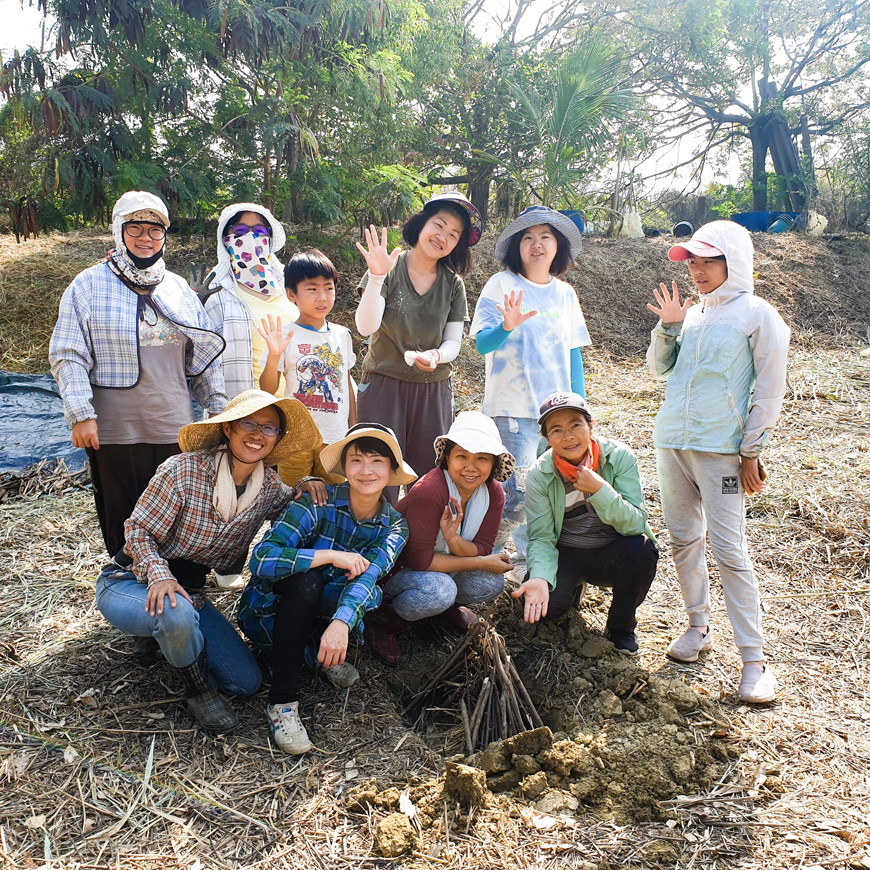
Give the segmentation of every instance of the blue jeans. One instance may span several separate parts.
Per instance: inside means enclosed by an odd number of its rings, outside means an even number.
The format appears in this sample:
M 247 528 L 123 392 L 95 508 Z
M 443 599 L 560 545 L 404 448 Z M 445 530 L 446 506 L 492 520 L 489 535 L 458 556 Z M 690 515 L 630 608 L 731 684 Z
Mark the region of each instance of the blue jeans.
M 152 617 L 145 609 L 147 587 L 136 580 L 133 573 L 116 570 L 104 571 L 98 579 L 96 589 L 96 606 L 109 623 L 128 635 L 144 637 L 151 636 L 157 641 L 168 664 L 177 668 L 188 666 L 196 661 L 207 641 L 210 679 L 219 690 L 229 695 L 240 696 L 254 694 L 259 688 L 262 676 L 258 665 L 251 652 L 233 627 L 211 602 L 207 601 L 199 612 L 184 598 L 176 596 L 177 606 L 172 609 L 166 596 L 163 614 Z
M 383 587 L 385 600 L 399 616 L 410 622 L 441 614 L 455 603 L 462 604 L 480 603 L 496 597 L 504 588 L 504 578 L 502 574 L 495 574 L 485 571 L 461 571 L 450 574 L 433 571 L 415 571 L 405 568 L 396 573 Z
M 514 457 L 516 462 L 514 472 L 510 479 L 502 484 L 505 495 L 505 503 L 503 512 L 501 529 L 498 540 L 501 544 L 496 551 L 503 548 L 507 535 L 512 532 L 514 545 L 517 555 L 517 562 L 525 562 L 528 543 L 528 536 L 524 498 L 529 468 L 547 447 L 540 434 L 540 428 L 534 418 L 494 417 L 502 442 Z

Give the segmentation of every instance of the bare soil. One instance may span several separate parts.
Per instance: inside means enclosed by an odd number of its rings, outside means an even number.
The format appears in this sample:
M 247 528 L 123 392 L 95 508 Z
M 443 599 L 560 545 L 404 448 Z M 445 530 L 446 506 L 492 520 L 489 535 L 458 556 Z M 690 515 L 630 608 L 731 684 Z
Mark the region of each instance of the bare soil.
M 578 288 L 595 345 L 586 356 L 590 397 L 600 431 L 629 442 L 640 458 L 651 519 L 663 551 L 657 581 L 639 614 L 641 655 L 635 660 L 617 654 L 602 636 L 608 592 L 591 589 L 576 612 L 557 625 L 530 629 L 507 594 L 497 601 L 492 615 L 547 726 L 466 758 L 456 711 L 430 711 L 423 722 L 401 717 L 405 702 L 457 640 L 433 622 L 404 637 L 401 668 L 386 670 L 364 647 L 352 650 L 363 682 L 345 693 L 311 677 L 301 709 L 317 750 L 295 760 L 270 747 L 263 716 L 265 693 L 236 703 L 243 727 L 229 738 L 205 738 L 196 731 L 180 700 L 180 684 L 167 666 L 139 667 L 128 641 L 106 624 L 94 606 L 94 585 L 103 557 L 90 495 L 79 490 L 1 504 L 0 535 L 7 569 L 0 581 L 0 856 L 10 867 L 93 868 L 353 867 L 466 868 L 565 867 L 601 870 L 613 867 L 870 868 L 870 706 L 867 693 L 870 614 L 870 444 L 867 437 L 870 359 L 864 354 L 870 311 L 870 249 L 864 239 L 836 241 L 785 237 L 758 239 L 758 290 L 778 305 L 794 328 L 789 394 L 768 461 L 772 484 L 748 508 L 750 543 L 762 586 L 769 658 L 782 684 L 776 703 L 751 709 L 735 700 L 738 660 L 715 573 L 712 623 L 717 646 L 696 665 L 672 664 L 662 653 L 685 621 L 661 515 L 651 442 L 652 419 L 663 391 L 646 373 L 641 357 L 654 318 L 643 307 L 658 280 L 683 279 L 681 269 L 666 262 L 663 240 L 591 241 L 572 280 Z M 107 237 L 83 234 L 38 240 L 39 248 L 0 241 L 0 255 L 16 269 L 0 278 L 0 366 L 45 371 L 45 342 L 63 283 L 104 251 Z M 459 407 L 479 406 L 483 377 L 478 355 L 465 346 L 456 380 Z M 213 601 L 231 614 L 235 596 L 213 590 Z M 491 272 L 491 238 L 480 259 L 480 278 Z M 348 291 L 337 315 L 350 318 L 353 297 Z M 205 242 L 189 242 L 184 254 L 208 253 Z M 483 281 L 468 281 L 473 300 Z

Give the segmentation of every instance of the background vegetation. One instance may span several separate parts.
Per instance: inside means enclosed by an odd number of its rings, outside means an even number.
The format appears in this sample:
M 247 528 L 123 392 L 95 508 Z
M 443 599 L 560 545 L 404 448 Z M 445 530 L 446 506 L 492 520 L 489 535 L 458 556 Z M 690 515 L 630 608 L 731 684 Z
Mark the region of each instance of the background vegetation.
M 119 191 L 140 186 L 163 194 L 175 217 L 201 224 L 230 200 L 261 200 L 288 221 L 318 225 L 397 221 L 441 184 L 462 186 L 485 215 L 505 217 L 532 201 L 588 210 L 595 219 L 637 204 L 648 225 L 665 227 L 678 218 L 702 219 L 735 210 L 813 207 L 827 214 L 834 227 L 866 227 L 870 213 L 869 4 L 860 0 L 829 0 L 813 6 L 782 0 L 601 0 L 589 6 L 573 0 L 552 4 L 524 0 L 37 0 L 54 24 L 43 45 L 20 50 L 5 60 L 0 78 L 0 197 L 14 229 L 70 228 L 103 221 Z M 689 166 L 690 181 L 674 191 L 643 162 L 650 154 L 679 143 L 665 175 Z M 736 186 L 700 185 L 704 166 L 736 158 L 744 168 Z

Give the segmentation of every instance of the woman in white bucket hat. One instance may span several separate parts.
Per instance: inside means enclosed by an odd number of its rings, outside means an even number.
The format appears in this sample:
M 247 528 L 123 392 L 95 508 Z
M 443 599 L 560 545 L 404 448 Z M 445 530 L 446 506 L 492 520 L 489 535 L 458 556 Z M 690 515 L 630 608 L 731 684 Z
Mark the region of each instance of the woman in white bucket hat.
M 485 602 L 497 596 L 504 588 L 504 573 L 514 567 L 506 555 L 492 553 L 502 514 L 504 495 L 501 485 L 513 474 L 514 458 L 500 440 L 495 423 L 479 411 L 460 412 L 447 433 L 434 441 L 437 467 L 424 475 L 396 508 L 408 521 L 410 538 L 398 561 L 399 569 L 383 586 L 385 603 L 369 622 L 369 633 L 374 651 L 389 665 L 397 664 L 400 652 L 395 635 L 420 619 L 440 615 L 452 626 L 465 632 L 478 618 L 464 605 Z

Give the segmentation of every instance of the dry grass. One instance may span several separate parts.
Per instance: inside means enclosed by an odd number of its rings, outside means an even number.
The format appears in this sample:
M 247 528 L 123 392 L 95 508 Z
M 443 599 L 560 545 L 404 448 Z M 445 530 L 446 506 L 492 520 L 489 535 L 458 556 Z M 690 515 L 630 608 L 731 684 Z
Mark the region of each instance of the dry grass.
M 867 689 L 870 663 L 870 445 L 867 438 L 870 362 L 855 341 L 867 326 L 865 293 L 850 301 L 830 271 L 833 257 L 860 259 L 797 238 L 788 251 L 778 246 L 778 270 L 818 254 L 825 273 L 806 272 L 802 291 L 796 279 L 780 302 L 797 329 L 790 369 L 790 392 L 769 454 L 770 488 L 750 504 L 749 538 L 763 589 L 769 656 L 783 686 L 777 703 L 756 709 L 735 700 L 738 661 L 720 591 L 715 583 L 712 623 L 718 639 L 715 651 L 691 667 L 666 662 L 663 649 L 684 621 L 664 530 L 659 575 L 640 614 L 641 667 L 653 677 L 682 678 L 703 698 L 703 716 L 679 725 L 685 752 L 716 752 L 715 776 L 663 797 L 658 814 L 642 822 L 624 793 L 580 808 L 573 817 L 546 817 L 515 795 L 493 795 L 483 808 L 460 807 L 441 793 L 441 738 L 413 733 L 399 715 L 390 677 L 364 650 L 357 655 L 363 684 L 345 694 L 321 684 L 307 686 L 302 710 L 319 751 L 295 760 L 270 747 L 262 718 L 263 694 L 237 704 L 244 727 L 228 738 L 206 739 L 197 734 L 179 702 L 179 684 L 164 666 L 142 669 L 133 662 L 128 644 L 94 609 L 94 584 L 103 555 L 88 493 L 73 492 L 2 504 L 0 531 L 5 568 L 0 587 L 0 856 L 9 867 L 94 868 L 335 868 L 388 866 L 374 846 L 378 828 L 406 788 L 423 818 L 414 852 L 399 862 L 409 868 L 617 867 L 870 869 L 870 707 Z M 663 395 L 636 357 L 619 352 L 636 349 L 648 327 L 632 295 L 621 305 L 597 306 L 586 289 L 582 298 L 597 346 L 588 356 L 588 385 L 601 431 L 629 442 L 640 457 L 653 527 L 662 528 L 651 440 L 652 417 Z M 541 716 L 557 729 L 571 706 L 615 749 L 619 721 L 589 721 L 592 698 L 579 698 L 571 680 L 580 666 L 609 680 L 619 664 L 612 655 L 592 664 L 567 650 L 557 630 L 526 636 L 506 601 L 496 616 L 528 686 L 537 685 Z M 483 373 L 465 349 L 457 382 L 464 407 L 479 401 Z M 346 799 L 351 787 L 371 778 L 396 794 L 365 806 Z M 593 635 L 604 626 L 606 595 L 591 595 L 581 612 Z M 609 317 L 632 326 L 600 342 L 598 327 Z M 231 609 L 232 595 L 216 596 L 221 607 Z

